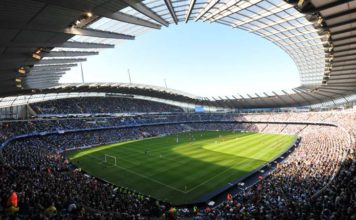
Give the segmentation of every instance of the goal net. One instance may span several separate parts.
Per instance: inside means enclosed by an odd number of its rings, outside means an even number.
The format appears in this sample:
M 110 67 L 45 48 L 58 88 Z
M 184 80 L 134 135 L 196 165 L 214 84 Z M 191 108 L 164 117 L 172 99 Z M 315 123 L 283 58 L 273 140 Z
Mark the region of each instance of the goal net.
M 116 166 L 117 166 L 117 158 L 114 156 L 110 156 L 112 155 L 105 154 L 104 157 L 104 163 L 109 165 Z

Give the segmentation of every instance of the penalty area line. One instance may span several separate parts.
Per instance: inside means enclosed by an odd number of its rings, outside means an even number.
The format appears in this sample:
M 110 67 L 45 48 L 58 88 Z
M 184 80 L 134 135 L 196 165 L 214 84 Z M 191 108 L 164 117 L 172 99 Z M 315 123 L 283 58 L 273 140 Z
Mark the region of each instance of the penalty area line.
M 131 170 L 117 165 L 115 167 L 122 169 L 126 171 L 134 174 L 138 176 L 142 177 L 151 181 L 157 183 L 166 187 L 185 194 L 188 193 L 188 192 L 178 189 L 174 187 L 161 182 L 157 180 L 151 178 L 142 174 Z M 101 160 L 99 158 L 92 156 L 90 157 L 97 160 Z
M 153 179 L 147 176 L 137 172 L 131 170 L 120 166 L 115 166 L 126 171 L 132 173 L 136 175 L 147 179 L 151 181 L 155 182 L 164 186 L 168 188 L 172 189 L 181 193 L 186 193 L 186 191 L 181 190 L 174 187 L 161 182 L 155 179 Z

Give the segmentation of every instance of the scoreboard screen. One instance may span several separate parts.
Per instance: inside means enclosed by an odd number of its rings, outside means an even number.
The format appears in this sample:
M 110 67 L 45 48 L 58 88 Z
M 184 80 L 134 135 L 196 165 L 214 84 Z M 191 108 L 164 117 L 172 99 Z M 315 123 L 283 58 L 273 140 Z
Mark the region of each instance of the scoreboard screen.
M 196 106 L 195 108 L 195 112 L 204 112 L 204 107 L 202 106 Z

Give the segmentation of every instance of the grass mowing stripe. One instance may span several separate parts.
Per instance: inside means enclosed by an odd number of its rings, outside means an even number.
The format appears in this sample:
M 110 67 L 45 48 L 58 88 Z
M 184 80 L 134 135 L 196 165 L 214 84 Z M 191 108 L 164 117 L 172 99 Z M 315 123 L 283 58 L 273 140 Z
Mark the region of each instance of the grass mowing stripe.
M 232 166 L 228 168 L 222 172 L 217 174 L 206 180 L 200 184 L 194 187 L 192 187 L 194 188 L 188 191 L 189 192 L 190 192 L 194 190 L 202 185 L 203 185 L 209 182 L 219 176 L 225 173 L 231 169 L 232 169 L 236 166 L 242 164 L 247 165 L 252 163 L 255 162 L 250 160 L 250 161 L 247 162 L 245 161 L 249 159 L 244 159 L 246 160 L 242 160 L 236 163 Z M 258 153 L 256 153 L 253 155 L 251 156 L 253 156 L 257 154 L 266 154 L 262 151 Z
M 271 143 L 273 143 L 277 140 L 274 140 L 280 137 L 276 136 L 278 137 L 273 136 L 273 137 L 266 141 L 262 143 L 260 142 L 257 144 L 253 144 L 256 142 L 251 142 L 251 144 L 247 145 L 246 143 L 243 145 L 239 145 L 239 146 L 234 148 L 234 147 L 231 146 L 236 146 L 236 143 L 230 143 L 226 144 L 228 147 L 230 149 L 227 149 L 227 147 L 220 147 L 221 145 L 216 146 L 216 147 L 217 148 L 211 151 L 221 152 L 222 150 L 226 152 L 226 154 L 234 155 L 238 156 L 237 155 L 245 156 L 251 158 L 250 153 L 253 152 L 261 147 L 261 145 L 267 146 Z M 204 148 L 208 148 L 210 150 L 213 146 L 209 145 Z M 232 151 L 231 149 L 233 149 L 233 153 Z
M 215 148 L 223 150 L 221 151 L 226 151 L 227 149 L 231 149 L 231 145 L 235 145 L 238 144 L 238 147 L 237 147 L 240 151 L 241 152 L 250 150 L 250 147 L 254 145 L 256 145 L 262 142 L 271 138 L 269 135 L 263 134 L 260 136 L 256 137 L 255 135 L 252 137 L 247 137 L 247 140 L 243 139 L 240 139 L 236 140 L 236 142 L 229 144 L 222 142 L 216 146 L 213 147 Z
M 175 135 L 131 141 L 73 152 L 68 155 L 70 160 L 92 175 L 97 176 L 117 185 L 121 185 L 162 200 L 167 200 L 175 204 L 179 204 L 191 202 L 205 194 L 225 185 L 237 178 L 264 164 L 289 146 L 294 137 L 274 134 L 241 133 L 222 131 L 205 131 L 203 132 L 192 132 Z M 102 163 L 105 154 L 117 157 L 117 167 L 105 167 Z
M 114 166 L 109 168 L 113 168 L 117 167 L 131 173 L 133 173 L 133 174 L 144 178 L 157 183 L 169 188 L 177 191 L 182 193 L 186 193 L 185 192 L 180 190 L 176 188 L 161 182 L 144 175 L 140 173 L 138 173 L 129 169 L 122 167 L 118 165 Z M 98 157 L 92 156 L 90 154 L 90 157 L 99 161 L 100 165 L 102 162 L 101 158 L 96 158 Z

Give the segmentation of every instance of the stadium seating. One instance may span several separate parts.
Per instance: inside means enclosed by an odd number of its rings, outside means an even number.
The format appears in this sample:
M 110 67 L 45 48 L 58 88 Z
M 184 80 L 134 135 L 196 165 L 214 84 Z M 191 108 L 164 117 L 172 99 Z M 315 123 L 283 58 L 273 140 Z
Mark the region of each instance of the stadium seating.
M 182 108 L 166 104 L 150 101 L 137 99 L 117 97 L 84 97 L 82 98 L 75 98 L 59 99 L 50 101 L 34 103 L 30 106 L 39 114 L 75 114 L 98 113 L 124 113 L 131 112 L 129 113 L 138 112 L 183 112 Z
M 2 216 L 15 216 L 21 219 L 71 218 L 94 219 L 100 217 L 107 219 L 137 219 L 150 217 L 160 217 L 164 212 L 167 218 L 184 217 L 199 219 L 286 219 L 351 219 L 356 217 L 354 207 L 355 179 L 355 141 L 356 127 L 354 112 L 314 112 L 302 113 L 289 112 L 285 113 L 241 114 L 207 114 L 185 113 L 162 115 L 141 115 L 122 117 L 85 118 L 44 119 L 25 121 L 10 121 L 2 124 L 1 135 L 4 146 L 1 161 L 0 195 L 2 199 Z M 270 133 L 297 134 L 303 138 L 299 147 L 267 177 L 260 181 L 254 186 L 234 195 L 232 200 L 226 201 L 214 208 L 199 207 L 195 212 L 190 208 L 181 207 L 172 215 L 172 206 L 168 203 L 159 201 L 141 194 L 117 187 L 87 175 L 71 165 L 65 158 L 65 152 L 69 149 L 140 138 L 144 132 L 152 136 L 177 133 L 188 130 L 243 130 Z M 333 123 L 338 126 L 311 125 L 290 123 L 297 122 Z M 17 193 L 18 205 L 14 206 L 8 199 L 13 192 Z M 141 125 L 152 125 L 148 127 L 141 127 Z M 28 133 L 34 135 L 25 137 Z M 274 122 L 285 122 L 279 124 Z

